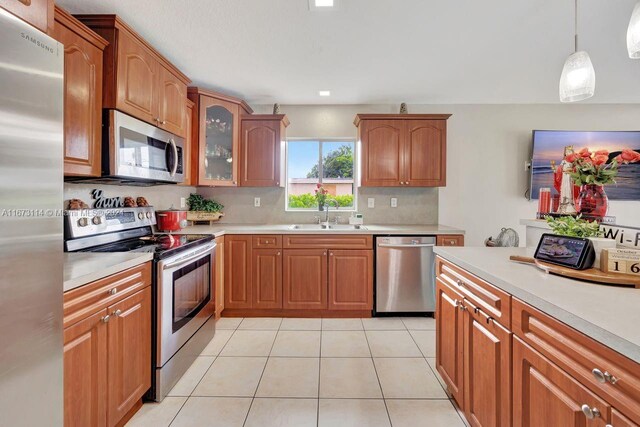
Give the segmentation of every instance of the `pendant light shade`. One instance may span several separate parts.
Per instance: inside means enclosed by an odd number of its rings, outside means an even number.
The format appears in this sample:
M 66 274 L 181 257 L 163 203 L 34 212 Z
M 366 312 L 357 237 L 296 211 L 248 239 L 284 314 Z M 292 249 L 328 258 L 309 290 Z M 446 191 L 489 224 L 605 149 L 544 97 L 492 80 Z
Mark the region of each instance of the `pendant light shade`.
M 630 20 L 627 32 L 627 46 L 629 57 L 633 59 L 637 59 L 640 58 L 640 1 L 635 6 Z
M 560 101 L 564 103 L 571 102 L 575 102 L 587 99 L 593 96 L 595 91 L 595 72 L 589 56 L 587 52 L 578 50 L 578 0 L 575 0 L 574 31 L 574 53 L 567 58 L 563 68 L 559 85 L 559 93 Z
M 593 96 L 595 91 L 595 72 L 588 53 L 584 51 L 579 51 L 569 56 L 565 62 L 560 81 L 559 88 L 560 102 L 574 102 L 583 100 Z

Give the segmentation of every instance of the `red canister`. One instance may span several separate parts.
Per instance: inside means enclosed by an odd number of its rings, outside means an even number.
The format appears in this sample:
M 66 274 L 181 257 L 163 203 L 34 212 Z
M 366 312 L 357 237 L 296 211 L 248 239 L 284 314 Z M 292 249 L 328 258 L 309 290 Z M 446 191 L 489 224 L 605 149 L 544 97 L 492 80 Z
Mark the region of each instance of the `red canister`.
M 169 232 L 172 231 L 178 231 L 187 226 L 187 211 L 182 210 L 178 210 L 170 209 L 172 210 L 156 211 L 157 222 L 156 227 L 161 231 Z

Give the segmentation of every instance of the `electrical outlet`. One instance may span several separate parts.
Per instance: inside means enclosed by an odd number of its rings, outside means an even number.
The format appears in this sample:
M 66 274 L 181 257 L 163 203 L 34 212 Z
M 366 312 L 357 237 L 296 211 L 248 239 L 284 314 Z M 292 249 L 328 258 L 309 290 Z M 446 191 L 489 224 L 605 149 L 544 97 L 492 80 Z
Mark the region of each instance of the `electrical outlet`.
M 261 205 L 261 198 L 259 197 L 255 197 L 254 200 L 254 207 L 260 207 Z
M 180 206 L 181 210 L 182 208 L 186 208 L 186 198 L 182 197 L 180 199 Z
M 390 198 L 391 202 L 390 204 L 392 208 L 396 208 L 397 207 L 397 203 L 398 199 L 394 197 Z
M 368 204 L 368 208 L 374 208 L 375 206 L 375 199 L 373 198 L 368 198 L 367 202 Z

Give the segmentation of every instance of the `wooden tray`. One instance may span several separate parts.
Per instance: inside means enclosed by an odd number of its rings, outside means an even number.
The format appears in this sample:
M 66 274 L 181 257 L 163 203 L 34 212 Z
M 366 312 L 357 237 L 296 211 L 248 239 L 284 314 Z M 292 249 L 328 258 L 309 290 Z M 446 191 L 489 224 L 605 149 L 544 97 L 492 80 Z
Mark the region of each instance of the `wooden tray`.
M 219 221 L 224 215 L 224 213 L 220 212 L 191 211 L 187 211 L 187 220 L 193 222 L 191 223 L 198 222 L 209 222 L 210 226 L 212 222 Z
M 633 275 L 625 274 L 607 273 L 595 268 L 583 270 L 577 270 L 553 264 L 540 261 L 531 257 L 527 257 L 512 255 L 510 260 L 522 263 L 531 264 L 545 272 L 575 279 L 609 285 L 632 286 L 636 288 L 640 288 L 640 277 Z

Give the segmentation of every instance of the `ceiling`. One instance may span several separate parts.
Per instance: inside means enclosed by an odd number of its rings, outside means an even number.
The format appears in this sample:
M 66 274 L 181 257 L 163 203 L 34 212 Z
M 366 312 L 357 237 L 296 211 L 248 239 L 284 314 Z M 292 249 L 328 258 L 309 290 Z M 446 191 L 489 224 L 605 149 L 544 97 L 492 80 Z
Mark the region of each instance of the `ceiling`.
M 573 0 L 336 0 L 340 7 L 330 11 L 309 11 L 307 0 L 58 0 L 59 4 L 73 13 L 117 13 L 197 84 L 245 98 L 252 103 L 313 104 L 409 103 L 413 104 L 470 103 L 558 103 L 558 83 L 564 61 L 573 49 Z M 580 0 L 580 48 L 589 52 L 596 71 L 596 94 L 588 103 L 640 103 L 640 60 L 629 60 L 626 51 L 626 30 L 635 0 Z M 318 90 L 331 90 L 332 97 L 318 97 Z

